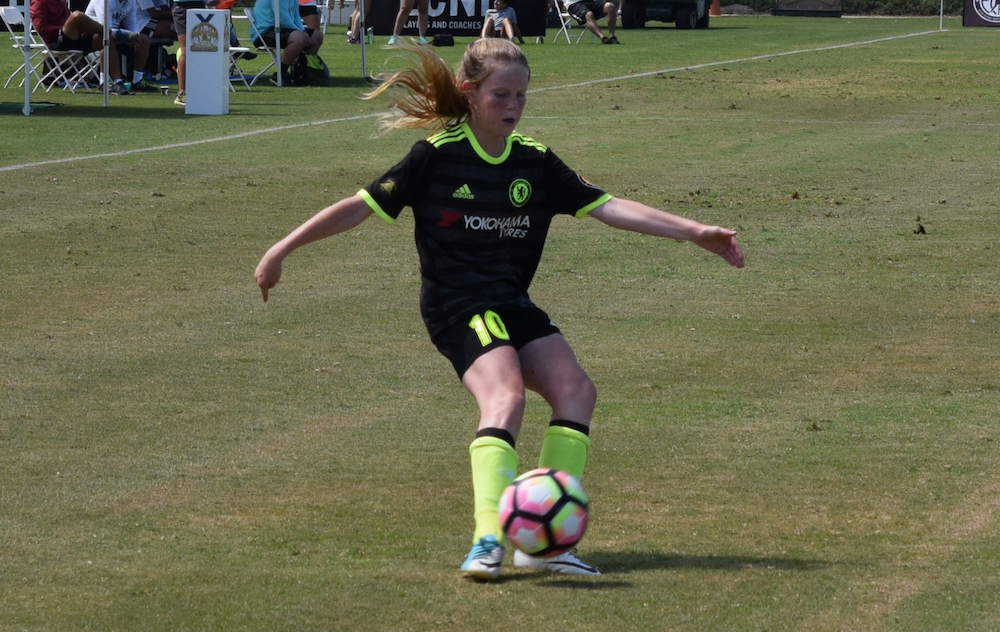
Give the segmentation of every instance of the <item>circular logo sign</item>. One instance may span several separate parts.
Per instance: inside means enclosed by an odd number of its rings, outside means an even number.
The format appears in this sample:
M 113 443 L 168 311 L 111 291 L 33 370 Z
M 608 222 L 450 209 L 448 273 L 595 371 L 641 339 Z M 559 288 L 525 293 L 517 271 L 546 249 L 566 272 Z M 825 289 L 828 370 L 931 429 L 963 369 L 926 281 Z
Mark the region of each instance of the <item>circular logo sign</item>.
M 1000 24 L 1000 0 L 973 0 L 973 6 L 976 13 L 983 20 L 993 23 Z
M 516 207 L 522 207 L 527 203 L 531 195 L 531 185 L 527 180 L 521 179 L 517 179 L 512 182 L 509 189 L 509 198 L 512 204 Z

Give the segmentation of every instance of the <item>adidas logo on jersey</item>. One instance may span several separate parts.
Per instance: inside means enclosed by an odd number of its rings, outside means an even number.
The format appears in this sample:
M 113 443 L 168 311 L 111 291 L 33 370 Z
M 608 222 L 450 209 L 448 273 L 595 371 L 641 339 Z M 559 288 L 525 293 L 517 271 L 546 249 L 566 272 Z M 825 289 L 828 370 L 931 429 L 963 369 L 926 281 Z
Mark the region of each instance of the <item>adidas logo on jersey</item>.
M 471 191 L 467 184 L 464 184 L 456 190 L 453 194 L 453 198 L 468 199 L 474 199 L 474 196 Z

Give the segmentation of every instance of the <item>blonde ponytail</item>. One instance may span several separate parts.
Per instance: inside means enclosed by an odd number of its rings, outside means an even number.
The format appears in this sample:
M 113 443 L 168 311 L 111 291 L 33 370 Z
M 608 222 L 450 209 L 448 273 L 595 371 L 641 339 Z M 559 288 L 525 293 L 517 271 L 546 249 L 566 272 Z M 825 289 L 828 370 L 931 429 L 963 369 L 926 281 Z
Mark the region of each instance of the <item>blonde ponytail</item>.
M 458 125 L 468 119 L 470 112 L 469 101 L 459 87 L 466 81 L 478 86 L 497 68 L 513 63 L 528 67 L 528 62 L 520 48 L 510 41 L 499 38 L 478 39 L 467 47 L 457 77 L 448 64 L 429 47 L 401 41 L 397 47 L 412 58 L 412 64 L 408 67 L 377 79 L 382 84 L 364 96 L 368 100 L 389 91 L 394 103 L 393 110 L 381 117 L 381 130 L 422 128 L 433 131 Z

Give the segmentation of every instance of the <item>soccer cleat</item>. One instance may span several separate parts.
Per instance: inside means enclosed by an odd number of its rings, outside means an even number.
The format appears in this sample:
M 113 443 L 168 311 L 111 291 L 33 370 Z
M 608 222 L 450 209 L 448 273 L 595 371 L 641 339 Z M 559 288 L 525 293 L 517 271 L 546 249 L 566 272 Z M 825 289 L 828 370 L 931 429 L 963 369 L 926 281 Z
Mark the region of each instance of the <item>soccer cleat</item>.
M 534 557 L 516 549 L 513 560 L 516 567 L 543 571 L 560 574 L 596 576 L 601 574 L 599 570 L 576 557 L 575 549 L 552 557 Z
M 353 45 L 357 45 L 361 43 L 361 41 L 360 37 L 357 38 L 349 37 L 347 41 L 348 44 Z
M 389 46 L 393 46 L 397 44 L 398 43 L 398 39 L 396 35 L 392 35 L 387 42 L 388 47 Z
M 468 556 L 461 566 L 464 576 L 478 580 L 490 580 L 498 578 L 501 573 L 505 547 L 501 545 L 493 535 L 487 535 L 474 544 Z
M 620 44 L 616 36 L 611 36 L 608 43 L 611 44 L 615 45 L 616 44 Z
M 430 44 L 430 41 L 425 37 L 423 36 L 419 37 L 417 44 L 422 45 L 426 45 Z
M 186 106 L 186 95 L 184 94 L 178 94 L 174 101 L 174 105 Z

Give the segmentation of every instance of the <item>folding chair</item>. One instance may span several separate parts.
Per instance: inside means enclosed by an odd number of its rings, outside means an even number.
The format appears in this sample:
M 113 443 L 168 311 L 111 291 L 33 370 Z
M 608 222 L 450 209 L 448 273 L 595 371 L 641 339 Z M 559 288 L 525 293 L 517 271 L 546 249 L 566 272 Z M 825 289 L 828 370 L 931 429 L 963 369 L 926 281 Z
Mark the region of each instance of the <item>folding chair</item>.
M 244 54 L 252 52 L 249 47 L 235 47 L 229 46 L 230 64 L 229 72 L 230 84 L 230 89 L 234 94 L 236 91 L 233 84 L 237 81 L 242 82 L 246 87 L 248 91 L 251 91 L 251 85 L 242 69 L 239 67 L 238 62 L 242 58 Z
M 76 88 L 82 86 L 90 93 L 91 90 L 85 79 L 99 66 L 99 56 L 95 53 L 87 53 L 81 50 L 71 50 L 59 51 L 50 49 L 44 42 L 31 23 L 24 25 L 23 34 L 17 35 L 11 24 L 22 24 L 23 18 L 17 7 L 5 6 L 0 8 L 0 13 L 7 24 L 8 30 L 17 43 L 15 47 L 20 48 L 25 40 L 33 52 L 30 57 L 31 71 L 35 81 L 34 92 L 42 85 L 47 93 L 53 86 L 58 85 L 75 93 Z M 24 68 L 24 63 L 8 79 L 5 88 Z M 50 68 L 45 70 L 45 61 L 49 62 Z M 19 85 L 23 85 L 23 79 Z
M 563 0 L 554 0 L 555 4 L 555 9 L 558 13 L 559 20 L 561 25 L 558 33 L 553 41 L 558 42 L 561 35 L 565 36 L 567 43 L 572 43 L 569 31 L 574 25 L 576 18 L 569 13 L 567 8 L 568 4 Z M 576 43 L 580 42 L 584 36 L 588 35 L 596 41 L 597 37 L 584 25 L 581 25 L 581 31 L 576 39 Z
M 257 51 L 266 53 L 271 60 L 266 67 L 255 75 L 249 83 L 248 87 L 255 85 L 260 78 L 272 68 L 277 68 L 280 73 L 280 63 L 274 49 L 266 45 L 266 41 L 260 40 L 260 45 L 257 45 L 257 39 L 253 39 L 253 32 L 261 34 L 267 29 L 262 29 L 256 24 L 252 9 L 248 8 L 243 8 L 245 15 L 250 25 L 250 34 Z M 280 32 L 275 33 L 276 38 L 280 38 Z
M 29 28 L 23 28 L 23 34 L 19 34 L 14 28 L 15 24 L 24 27 L 23 15 L 17 6 L 0 6 L 0 15 L 5 23 L 12 40 L 12 46 L 21 54 L 26 41 L 30 50 L 28 63 L 30 72 L 36 85 L 42 80 L 37 71 L 44 61 L 38 61 L 38 57 L 44 57 L 45 44 L 37 44 L 32 40 Z M 8 87 L 15 77 L 19 76 L 25 68 L 24 62 L 9 76 L 3 88 Z M 22 77 L 19 87 L 24 85 L 24 78 Z
M 569 30 L 572 26 L 573 19 L 567 10 L 563 0 L 554 0 L 552 7 L 552 11 L 556 13 L 559 19 L 560 27 L 553 41 L 554 43 L 558 42 L 561 36 L 565 36 L 567 43 L 572 43 L 570 37 Z
M 51 68 L 43 75 L 39 84 L 45 87 L 46 93 L 56 85 L 75 93 L 76 88 L 81 87 L 85 88 L 87 92 L 92 92 L 88 79 L 95 73 L 99 76 L 100 58 L 100 53 L 96 51 L 92 52 L 87 52 L 80 50 L 53 50 L 44 45 L 32 26 L 32 37 L 37 36 L 37 42 L 43 44 L 43 55 L 49 60 Z

